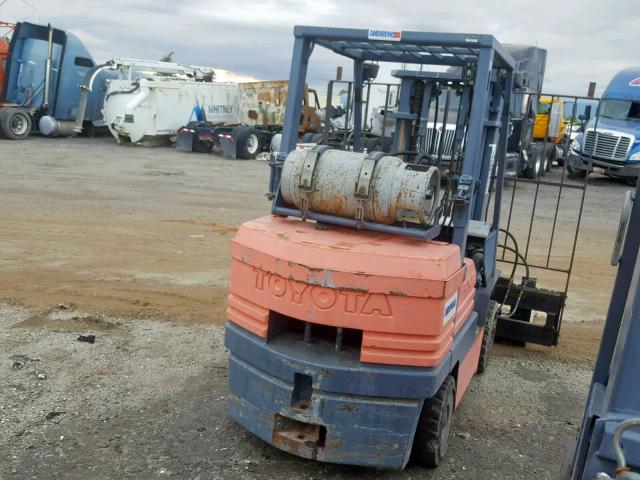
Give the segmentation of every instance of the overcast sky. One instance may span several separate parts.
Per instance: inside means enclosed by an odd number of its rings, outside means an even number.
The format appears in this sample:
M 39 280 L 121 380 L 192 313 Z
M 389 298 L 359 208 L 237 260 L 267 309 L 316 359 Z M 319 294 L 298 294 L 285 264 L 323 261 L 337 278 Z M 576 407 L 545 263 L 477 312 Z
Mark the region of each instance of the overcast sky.
M 98 61 L 114 57 L 157 59 L 169 51 L 175 51 L 175 61 L 221 68 L 263 79 L 284 79 L 288 77 L 294 24 L 444 32 L 491 33 L 504 43 L 523 43 L 548 49 L 547 71 L 544 88 L 545 92 L 586 94 L 588 81 L 597 81 L 600 93 L 614 73 L 623 68 L 640 64 L 640 44 L 636 34 L 640 21 L 640 9 L 637 0 L 578 0 L 574 1 L 540 0 L 533 2 L 502 0 L 458 0 L 454 1 L 406 0 L 300 0 L 5 0 L 0 0 L 0 20 L 36 20 L 27 3 L 37 3 L 39 23 L 50 23 L 56 27 L 69 30 L 81 38 Z M 334 76 L 337 64 L 350 67 L 342 57 L 314 52 L 308 82 L 318 87 Z

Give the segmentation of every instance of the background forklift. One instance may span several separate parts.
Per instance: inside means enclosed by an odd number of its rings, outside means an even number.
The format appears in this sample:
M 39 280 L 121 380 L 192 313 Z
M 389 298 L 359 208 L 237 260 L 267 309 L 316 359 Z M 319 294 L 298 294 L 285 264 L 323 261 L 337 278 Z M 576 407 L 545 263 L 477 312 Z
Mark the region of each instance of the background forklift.
M 225 343 L 229 350 L 230 417 L 265 441 L 287 452 L 322 461 L 402 469 L 411 457 L 428 466 L 438 466 L 447 451 L 455 410 L 475 373 L 486 368 L 493 341 L 498 304 L 491 298 L 499 276 L 496 260 L 514 61 L 493 36 L 305 27 L 296 27 L 286 114 L 280 151 L 271 165 L 270 191 L 273 215 L 243 224 L 233 240 L 230 291 Z M 323 145 L 308 150 L 296 150 L 308 62 L 314 47 L 323 47 L 354 61 L 353 130 L 348 151 Z M 391 156 L 381 152 L 363 153 L 362 109 L 365 63 L 371 61 L 456 67 L 450 72 L 397 70 L 401 83 Z M 434 98 L 444 85 L 460 98 L 452 155 L 445 172 L 442 164 L 419 155 Z

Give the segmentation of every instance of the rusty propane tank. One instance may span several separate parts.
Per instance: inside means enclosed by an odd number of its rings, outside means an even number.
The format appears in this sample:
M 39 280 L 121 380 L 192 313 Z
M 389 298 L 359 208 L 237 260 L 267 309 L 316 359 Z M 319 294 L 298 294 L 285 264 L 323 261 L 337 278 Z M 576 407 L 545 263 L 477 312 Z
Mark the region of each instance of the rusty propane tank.
M 440 179 L 439 170 L 434 167 L 411 165 L 394 156 L 383 156 L 375 159 L 364 153 L 328 149 L 320 152 L 309 150 L 296 150 L 291 152 L 284 162 L 280 186 L 284 200 L 302 210 L 311 210 L 316 212 L 386 224 L 401 222 L 411 222 L 425 225 L 431 221 L 439 200 Z

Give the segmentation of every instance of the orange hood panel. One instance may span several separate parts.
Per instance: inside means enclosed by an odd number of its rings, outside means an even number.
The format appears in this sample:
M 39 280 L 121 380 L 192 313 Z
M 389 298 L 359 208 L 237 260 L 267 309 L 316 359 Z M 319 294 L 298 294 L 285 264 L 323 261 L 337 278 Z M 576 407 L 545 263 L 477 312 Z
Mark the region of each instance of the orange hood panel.
M 228 316 L 229 320 L 266 339 L 270 310 L 303 321 L 363 331 L 361 361 L 423 366 L 438 364 L 448 352 L 453 338 L 473 309 L 476 272 L 470 259 L 461 265 L 458 247 L 447 243 L 421 240 L 325 225 L 272 216 L 243 223 L 233 241 L 231 249 L 232 261 Z

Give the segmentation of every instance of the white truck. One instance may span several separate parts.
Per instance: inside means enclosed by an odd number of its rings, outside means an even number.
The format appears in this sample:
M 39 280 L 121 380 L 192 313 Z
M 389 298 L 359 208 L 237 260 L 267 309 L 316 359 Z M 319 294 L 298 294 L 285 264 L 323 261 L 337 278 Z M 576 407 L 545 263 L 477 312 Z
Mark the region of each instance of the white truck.
M 281 131 L 288 87 L 288 81 L 254 81 L 250 78 L 238 76 L 223 70 L 161 62 L 125 59 L 114 59 L 101 67 L 119 71 L 118 78 L 108 82 L 104 105 L 104 116 L 109 129 L 119 143 L 131 143 L 150 146 L 174 143 L 179 150 L 189 151 L 210 152 L 214 146 L 220 147 L 225 155 L 234 158 L 254 158 L 259 152 L 267 149 L 273 136 Z M 318 96 L 314 90 L 308 89 L 303 110 L 301 134 L 318 132 L 321 127 Z M 91 81 L 87 80 L 85 88 L 90 90 Z M 308 100 L 311 93 L 313 101 Z

